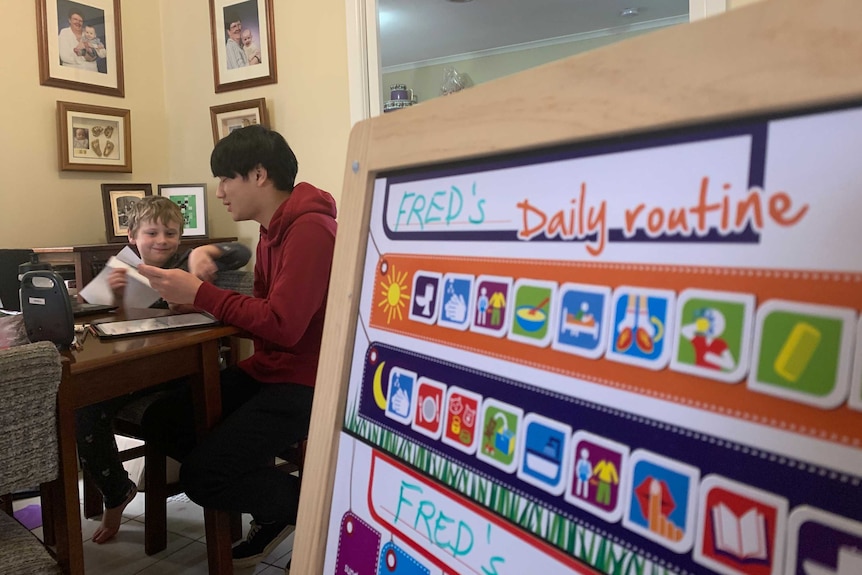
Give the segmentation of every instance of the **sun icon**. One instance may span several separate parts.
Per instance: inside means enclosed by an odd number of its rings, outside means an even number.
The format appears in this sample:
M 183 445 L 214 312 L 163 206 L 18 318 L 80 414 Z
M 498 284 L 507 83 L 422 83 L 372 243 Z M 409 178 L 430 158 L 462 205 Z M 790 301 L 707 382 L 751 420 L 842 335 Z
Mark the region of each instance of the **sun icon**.
M 411 298 L 407 292 L 407 287 L 404 282 L 407 277 L 408 273 L 397 274 L 394 264 L 381 282 L 381 294 L 384 298 L 378 303 L 378 307 L 383 307 L 384 311 L 387 315 L 387 325 L 391 322 L 393 316 L 397 316 L 398 320 L 403 319 L 401 308 L 406 307 L 406 302 Z

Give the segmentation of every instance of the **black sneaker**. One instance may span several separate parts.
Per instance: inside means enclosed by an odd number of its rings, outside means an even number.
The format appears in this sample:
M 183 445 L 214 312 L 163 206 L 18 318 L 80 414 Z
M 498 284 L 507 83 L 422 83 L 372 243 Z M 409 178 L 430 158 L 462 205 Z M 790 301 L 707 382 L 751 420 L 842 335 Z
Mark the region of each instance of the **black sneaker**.
M 258 523 L 252 519 L 250 530 L 245 540 L 234 547 L 232 553 L 234 567 L 251 567 L 256 565 L 268 555 L 295 530 L 295 525 L 283 522 L 265 523 Z

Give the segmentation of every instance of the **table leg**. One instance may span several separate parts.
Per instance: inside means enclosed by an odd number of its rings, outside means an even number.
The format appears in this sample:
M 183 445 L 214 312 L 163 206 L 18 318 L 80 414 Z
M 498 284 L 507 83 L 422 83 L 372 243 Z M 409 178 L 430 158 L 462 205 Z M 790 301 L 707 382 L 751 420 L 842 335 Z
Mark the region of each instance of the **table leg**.
M 54 512 L 54 528 L 58 561 L 65 573 L 75 575 L 84 573 L 83 546 L 78 494 L 78 484 L 75 424 L 75 415 L 70 396 L 71 392 L 69 381 L 68 365 L 64 364 L 63 378 L 58 393 L 58 433 L 60 468 L 59 478 L 52 489 L 52 508 Z
M 199 347 L 201 367 L 199 374 L 192 378 L 192 390 L 195 409 L 196 430 L 199 440 L 221 419 L 221 403 L 220 374 L 218 362 L 219 352 L 219 343 L 216 339 L 201 343 Z M 206 509 L 204 511 L 209 574 L 229 575 L 233 573 L 231 549 L 231 538 L 230 517 L 228 512 Z

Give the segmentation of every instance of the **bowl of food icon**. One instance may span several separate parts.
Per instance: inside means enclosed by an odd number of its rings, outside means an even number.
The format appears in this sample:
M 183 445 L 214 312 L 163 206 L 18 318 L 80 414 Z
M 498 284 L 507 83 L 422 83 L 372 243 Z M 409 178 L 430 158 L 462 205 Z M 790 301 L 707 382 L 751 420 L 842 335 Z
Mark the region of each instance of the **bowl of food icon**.
M 515 318 L 517 325 L 527 332 L 534 332 L 539 330 L 545 325 L 547 317 L 546 312 L 541 308 L 526 305 L 516 308 L 515 314 Z

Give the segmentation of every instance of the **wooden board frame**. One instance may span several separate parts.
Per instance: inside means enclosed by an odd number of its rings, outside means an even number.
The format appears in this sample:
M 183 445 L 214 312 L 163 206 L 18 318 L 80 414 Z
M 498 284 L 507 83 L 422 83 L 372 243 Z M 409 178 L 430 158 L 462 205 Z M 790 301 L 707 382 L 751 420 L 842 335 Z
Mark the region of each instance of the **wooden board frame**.
M 366 247 L 374 178 L 381 172 L 636 133 L 829 104 L 862 97 L 862 4 L 841 0 L 769 0 L 699 22 L 668 29 L 533 69 L 405 110 L 361 122 L 354 127 L 350 137 L 340 213 L 350 215 L 341 219 L 335 252 L 319 373 L 304 471 L 306 481 L 300 505 L 292 567 L 297 573 L 317 574 L 323 571 L 339 436 L 343 421 Z

